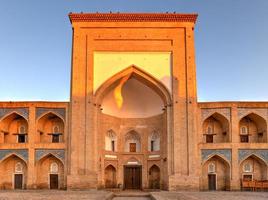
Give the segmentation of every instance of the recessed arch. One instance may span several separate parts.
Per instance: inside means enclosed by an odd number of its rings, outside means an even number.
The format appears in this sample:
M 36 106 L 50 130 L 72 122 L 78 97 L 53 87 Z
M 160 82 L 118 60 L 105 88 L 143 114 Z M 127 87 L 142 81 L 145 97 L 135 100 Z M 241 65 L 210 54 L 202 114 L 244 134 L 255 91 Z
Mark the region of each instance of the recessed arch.
M 202 124 L 204 138 L 204 142 L 209 143 L 219 143 L 230 142 L 231 138 L 230 133 L 230 123 L 228 119 L 223 115 L 217 112 L 214 112 L 205 119 Z
M 52 111 L 48 111 L 43 114 L 36 120 L 37 124 L 37 131 L 38 137 L 36 137 L 36 142 L 45 143 L 52 143 L 50 142 L 57 143 L 62 142 L 64 141 L 65 123 L 64 119 L 59 115 L 56 113 Z M 57 132 L 54 131 L 57 130 Z M 54 128 L 57 127 L 56 129 Z
M 267 123 L 266 119 L 261 116 L 260 115 L 253 112 L 250 112 L 243 116 L 239 121 L 239 128 L 240 138 L 240 142 L 257 143 L 262 143 L 267 142 Z
M 3 140 L 4 143 L 25 143 L 27 142 L 28 128 L 28 120 L 24 116 L 19 113 L 15 111 L 12 111 L 1 118 L 0 123 L 0 130 L 4 133 Z M 24 130 L 23 131 L 23 132 L 20 131 Z
M 53 111 L 47 111 L 45 112 L 36 119 L 37 122 L 42 118 L 50 114 L 53 115 L 54 115 L 61 119 L 65 125 L 65 120 L 62 116 L 57 113 Z
M 208 157 L 208 158 L 201 163 L 205 164 L 210 160 L 213 158 L 218 158 L 225 162 L 228 166 L 229 168 L 231 165 L 230 161 L 229 161 L 223 156 L 219 154 L 213 154 L 209 156 Z
M 0 160 L 0 164 L 6 160 L 12 157 L 15 157 L 21 160 L 26 164 L 24 165 L 27 165 L 27 161 L 21 156 L 15 153 L 11 153 L 7 155 Z
M 245 180 L 247 181 L 251 180 L 260 181 L 267 180 L 267 163 L 264 159 L 257 155 L 253 153 L 249 155 L 242 160 L 241 160 L 239 164 L 239 168 L 241 180 Z M 249 170 L 246 170 L 245 166 L 249 166 L 246 168 Z
M 168 90 L 164 84 L 155 78 L 153 76 L 134 65 L 132 65 L 117 73 L 113 76 L 107 80 L 99 87 L 95 93 L 95 97 L 97 104 L 99 104 L 100 105 L 103 98 L 107 90 L 108 91 L 109 90 L 123 78 L 128 76 L 134 78 L 138 80 L 152 89 L 159 95 L 165 104 L 166 105 L 170 105 L 171 103 L 171 96 Z
M 153 164 L 149 169 L 149 188 L 152 189 L 160 189 L 160 180 L 161 178 L 160 167 L 157 166 L 159 165 Z
M 0 123 L 6 118 L 14 114 L 19 116 L 25 120 L 26 120 L 28 124 L 28 119 L 24 116 L 18 112 L 16 111 L 12 111 L 5 114 L 5 115 L 0 118 Z
M 64 188 L 64 164 L 62 160 L 55 155 L 51 153 L 48 153 L 40 158 L 36 163 L 36 178 L 37 176 L 36 184 L 38 189 L 59 189 Z M 57 170 L 51 169 L 52 165 L 56 166 L 54 165 L 56 164 L 57 166 Z
M 0 188 L 7 189 L 25 189 L 27 184 L 27 178 L 28 172 L 27 174 L 28 169 L 27 162 L 21 156 L 16 154 L 17 153 L 11 153 L 6 156 L 1 160 L 0 165 L 0 171 L 5 173 L 0 173 Z
M 257 160 L 259 161 L 268 167 L 268 163 L 265 161 L 267 160 L 265 160 L 261 157 L 257 155 L 254 153 L 251 154 L 247 156 L 241 160 L 240 160 L 239 164 L 243 163 L 244 161 L 251 157 L 252 157 Z
M 41 157 L 39 158 L 37 162 L 42 162 L 42 160 L 44 160 L 48 158 L 48 157 L 52 157 L 59 161 L 62 165 L 64 165 L 64 161 L 56 155 L 52 153 L 48 153 L 46 154 L 45 154 Z
M 208 159 L 203 162 L 202 166 L 202 170 L 201 183 L 202 181 L 201 188 L 204 190 L 230 190 L 231 170 L 230 164 L 223 156 L 216 154 L 212 155 L 208 158 Z M 215 170 L 211 171 L 210 172 L 209 165 L 210 167 L 212 163 L 215 167 Z

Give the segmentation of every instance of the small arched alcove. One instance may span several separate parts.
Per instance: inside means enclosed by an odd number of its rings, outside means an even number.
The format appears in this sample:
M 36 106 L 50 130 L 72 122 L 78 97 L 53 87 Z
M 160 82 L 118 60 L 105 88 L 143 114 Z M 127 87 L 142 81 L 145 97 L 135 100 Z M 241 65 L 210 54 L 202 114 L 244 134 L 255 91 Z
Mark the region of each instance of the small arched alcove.
M 154 165 L 150 167 L 149 172 L 149 188 L 152 189 L 160 189 L 160 168 L 156 165 Z
M 259 157 L 253 154 L 249 156 L 240 163 L 240 169 L 239 167 L 241 180 L 252 181 L 254 180 L 259 181 L 267 180 L 267 165 L 265 161 Z
M 111 165 L 108 165 L 105 169 L 105 188 L 116 188 L 117 184 L 116 171 L 115 167 Z
M 202 190 L 229 190 L 230 188 L 230 165 L 225 159 L 218 155 L 214 155 L 205 162 L 202 167 L 201 186 Z
M 2 136 L 2 142 L 5 143 L 26 143 L 28 139 L 27 137 L 28 135 L 28 123 L 26 119 L 21 115 L 15 112 L 13 112 L 2 118 L 0 122 L 0 129 Z
M 4 158 L 0 163 L 0 171 L 2 172 L 6 172 L 0 174 L 0 188 L 3 189 L 25 189 L 27 184 L 27 163 L 21 158 L 15 154 L 10 154 L 10 155 Z
M 218 113 L 214 113 L 205 120 L 204 120 L 203 124 L 203 128 L 204 142 L 207 143 L 219 143 L 230 142 L 229 122 L 229 121 L 222 115 Z
M 47 155 L 41 158 L 37 163 L 37 181 L 36 179 L 37 188 L 42 189 L 63 189 L 64 187 L 64 166 L 62 161 L 58 158 L 52 154 L 47 154 Z
M 64 122 L 62 118 L 61 118 L 57 115 L 54 113 L 50 112 L 48 113 L 47 113 L 38 119 L 37 124 L 37 142 L 44 143 L 59 143 L 64 142 Z
M 140 152 L 141 150 L 141 139 L 140 134 L 133 130 L 129 132 L 125 135 L 125 152 L 132 152 L 130 153 Z
M 262 143 L 267 142 L 267 124 L 265 119 L 259 115 L 258 115 L 254 113 L 250 113 L 242 118 L 239 123 L 240 138 L 240 142 L 245 143 Z

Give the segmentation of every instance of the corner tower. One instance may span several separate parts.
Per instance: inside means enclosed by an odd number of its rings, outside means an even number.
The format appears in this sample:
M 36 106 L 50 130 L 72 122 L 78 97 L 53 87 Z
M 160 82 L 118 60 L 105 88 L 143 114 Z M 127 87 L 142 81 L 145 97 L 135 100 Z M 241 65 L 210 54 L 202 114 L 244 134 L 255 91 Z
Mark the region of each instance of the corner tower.
M 194 50 L 194 27 L 197 18 L 197 14 L 125 13 L 98 13 L 76 14 L 69 15 L 73 30 L 72 66 L 70 116 L 70 133 L 68 144 L 68 165 L 67 188 L 97 188 L 106 187 L 175 189 L 198 188 L 199 184 L 197 165 L 197 121 L 196 117 L 197 107 L 195 57 Z M 129 181 L 127 177 L 137 177 L 134 182 Z

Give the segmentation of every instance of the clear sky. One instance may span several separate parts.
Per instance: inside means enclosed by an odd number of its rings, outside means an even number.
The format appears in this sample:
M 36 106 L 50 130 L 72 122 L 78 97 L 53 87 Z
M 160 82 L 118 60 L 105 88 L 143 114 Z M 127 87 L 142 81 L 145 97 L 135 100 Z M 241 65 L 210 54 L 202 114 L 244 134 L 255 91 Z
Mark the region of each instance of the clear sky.
M 268 101 L 268 0 L 135 0 L 5 0 L 0 0 L 0 94 L 0 101 L 40 100 L 59 101 L 69 101 L 71 54 L 71 27 L 67 14 L 71 12 L 118 12 L 166 12 L 199 13 L 195 31 L 195 36 L 198 94 L 199 101 L 227 101 L 233 100 Z

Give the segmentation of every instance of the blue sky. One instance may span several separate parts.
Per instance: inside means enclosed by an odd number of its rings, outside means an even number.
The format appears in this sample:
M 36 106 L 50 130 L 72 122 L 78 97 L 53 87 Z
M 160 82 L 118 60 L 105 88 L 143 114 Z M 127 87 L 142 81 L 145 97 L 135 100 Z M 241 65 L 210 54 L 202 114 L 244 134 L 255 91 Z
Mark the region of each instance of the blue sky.
M 59 101 L 69 101 L 71 54 L 71 27 L 67 14 L 71 12 L 112 12 L 168 12 L 199 13 L 195 31 L 195 36 L 198 94 L 199 101 L 237 101 L 241 100 L 258 101 L 268 101 L 268 0 L 159 0 L 56 0 L 0 0 L 0 21 L 1 25 L 0 38 L 0 101 L 38 100 Z

